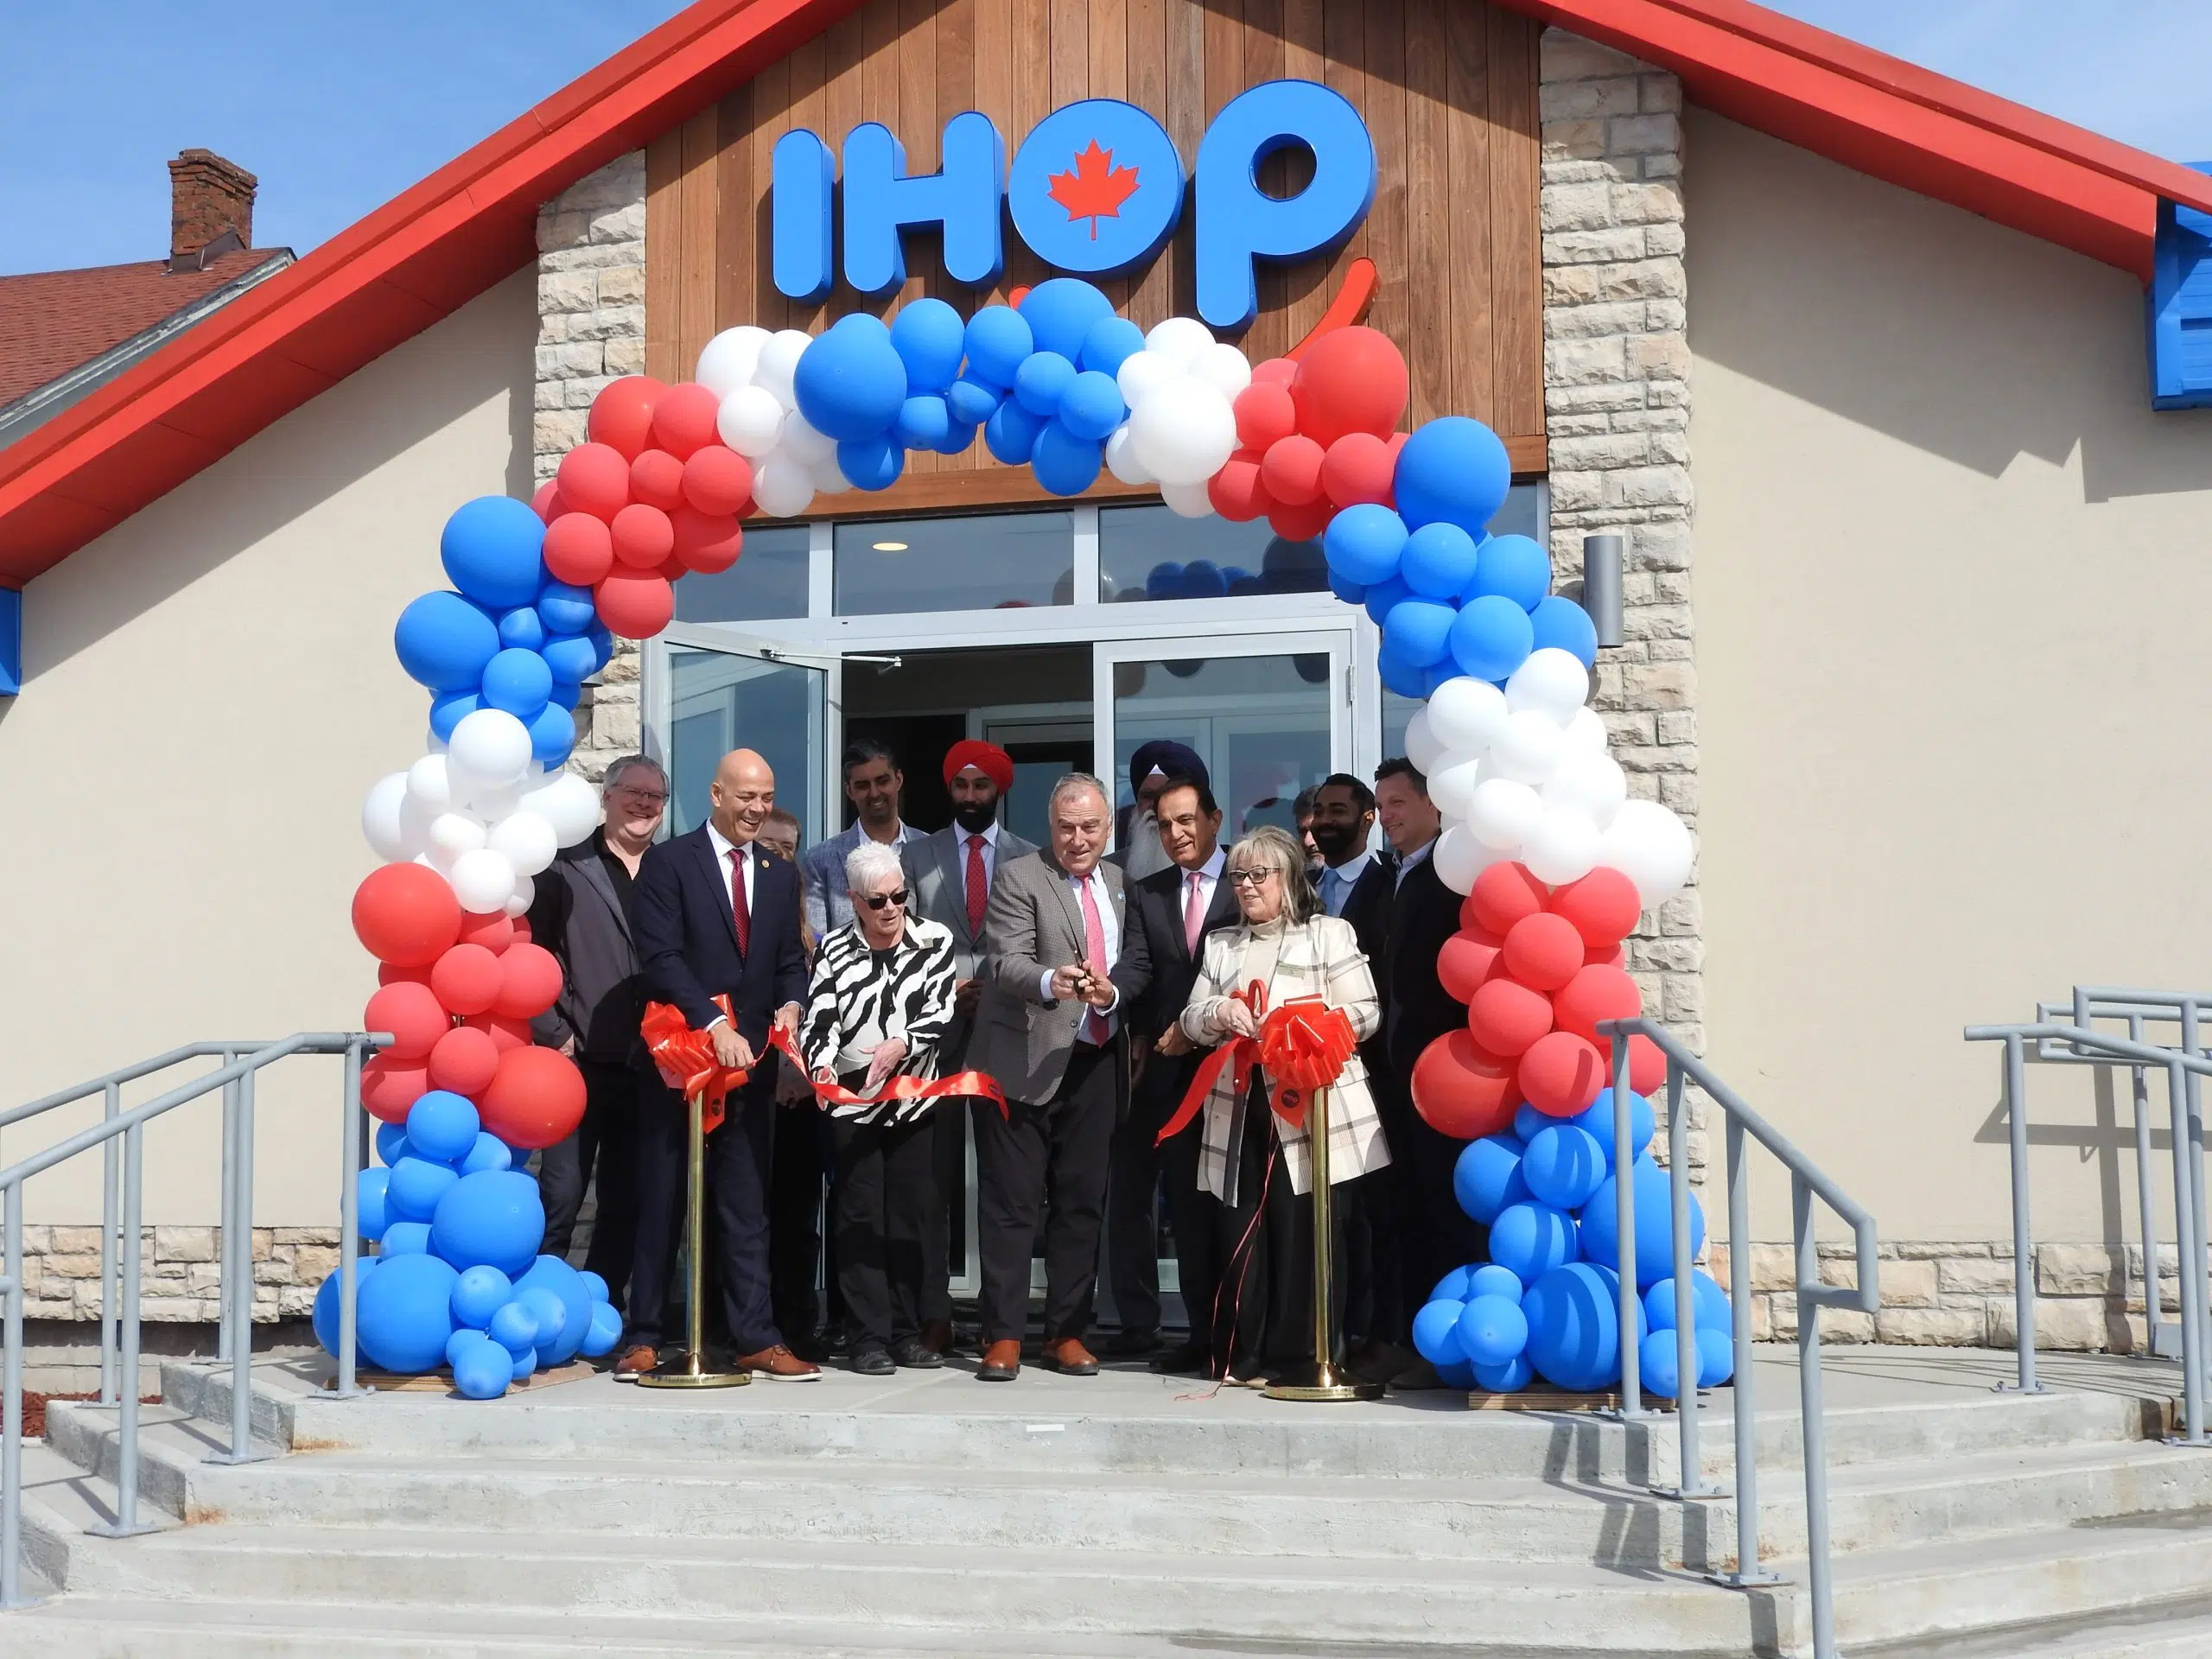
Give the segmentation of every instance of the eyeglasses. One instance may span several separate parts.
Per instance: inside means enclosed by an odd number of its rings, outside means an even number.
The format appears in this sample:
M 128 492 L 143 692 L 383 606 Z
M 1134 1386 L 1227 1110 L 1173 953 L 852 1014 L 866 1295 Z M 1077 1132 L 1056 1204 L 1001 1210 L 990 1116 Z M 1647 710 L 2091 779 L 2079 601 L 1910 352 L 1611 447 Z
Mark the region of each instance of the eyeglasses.
M 1232 887 L 1248 887 L 1257 888 L 1264 885 L 1269 878 L 1277 874 L 1271 868 L 1243 868 L 1226 871 L 1226 879 Z
M 861 901 L 871 910 L 880 912 L 889 906 L 904 907 L 907 902 L 909 895 L 908 891 L 903 888 L 887 893 L 862 895 Z
M 626 797 L 643 804 L 659 805 L 666 801 L 666 792 L 626 785 L 618 785 L 611 793 Z

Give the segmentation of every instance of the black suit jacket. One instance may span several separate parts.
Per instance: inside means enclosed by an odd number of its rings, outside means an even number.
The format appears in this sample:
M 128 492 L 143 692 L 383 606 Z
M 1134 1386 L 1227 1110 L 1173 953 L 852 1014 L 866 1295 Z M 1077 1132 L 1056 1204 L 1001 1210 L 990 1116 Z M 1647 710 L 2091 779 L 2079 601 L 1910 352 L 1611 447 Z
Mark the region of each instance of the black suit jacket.
M 1132 1019 L 1135 1033 L 1155 1040 L 1175 1022 L 1186 1005 L 1200 964 L 1187 948 L 1180 895 L 1185 873 L 1180 867 L 1172 866 L 1135 882 L 1132 890 L 1138 925 L 1144 934 L 1151 965 L 1151 980 L 1145 996 Z M 1242 914 L 1225 874 L 1216 885 L 1203 925 L 1201 945 L 1206 934 L 1239 923 Z
M 1403 1086 L 1421 1052 L 1436 1038 L 1465 1024 L 1467 1006 L 1448 996 L 1440 983 L 1437 964 L 1442 944 L 1458 931 L 1460 900 L 1437 876 L 1432 858 L 1424 858 L 1398 880 L 1389 911 L 1384 1027 L 1387 1058 L 1395 1078 Z
M 1397 867 L 1395 858 L 1385 850 L 1374 855 L 1347 896 L 1341 917 L 1353 926 L 1360 950 L 1368 959 L 1379 995 L 1387 1007 L 1390 922 Z M 1378 1086 L 1392 1074 L 1382 1027 L 1378 1026 L 1376 1034 L 1360 1046 L 1360 1054 L 1371 1081 Z
M 808 978 L 800 936 L 800 891 L 798 868 L 755 846 L 746 849 L 754 866 L 748 953 L 741 954 L 725 881 L 704 826 L 648 849 L 641 863 L 633 895 L 632 924 L 648 994 L 678 1007 L 692 1027 L 703 1030 L 720 1016 L 710 997 L 728 995 L 736 1029 L 757 1052 L 762 1048 L 777 1009 L 787 1003 L 804 1003 Z M 772 1077 L 773 1068 L 761 1068 L 756 1076 Z

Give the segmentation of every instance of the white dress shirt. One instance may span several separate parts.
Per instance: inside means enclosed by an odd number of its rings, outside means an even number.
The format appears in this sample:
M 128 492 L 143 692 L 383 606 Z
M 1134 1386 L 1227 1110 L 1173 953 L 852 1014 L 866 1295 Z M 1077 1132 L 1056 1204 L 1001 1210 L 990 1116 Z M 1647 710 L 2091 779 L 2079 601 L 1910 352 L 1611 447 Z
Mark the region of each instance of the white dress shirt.
M 1341 917 L 1350 893 L 1362 877 L 1372 858 L 1372 853 L 1363 848 L 1355 857 L 1340 865 L 1325 868 L 1320 880 L 1327 914 Z
M 1079 919 L 1083 918 L 1082 891 L 1086 884 L 1090 887 L 1099 916 L 1105 954 L 1104 967 L 1109 970 L 1117 963 L 1121 933 L 1120 925 L 1101 866 L 1094 866 L 1087 877 L 1063 876 L 1074 900 Z M 1047 969 L 1040 978 L 1040 999 L 1048 1003 L 1056 1001 L 1052 984 L 1054 970 Z M 1112 987 L 1113 1001 L 1098 1011 L 1102 1016 L 1111 1016 L 1117 1011 L 1121 995 L 1118 986 Z

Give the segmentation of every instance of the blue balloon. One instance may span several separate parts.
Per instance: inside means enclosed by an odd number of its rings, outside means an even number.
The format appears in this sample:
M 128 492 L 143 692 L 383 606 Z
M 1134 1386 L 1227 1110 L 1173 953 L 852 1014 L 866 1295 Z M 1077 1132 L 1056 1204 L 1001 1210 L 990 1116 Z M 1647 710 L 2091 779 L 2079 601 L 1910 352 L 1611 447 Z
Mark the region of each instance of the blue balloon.
M 604 1303 L 609 1300 L 610 1294 L 608 1287 L 601 1274 L 586 1268 L 578 1272 L 578 1278 L 593 1303 Z
M 444 1193 L 461 1178 L 450 1166 L 418 1155 L 409 1155 L 390 1168 L 386 1202 L 388 1213 L 402 1220 L 428 1223 Z
M 1463 1358 L 1433 1363 L 1440 1379 L 1448 1389 L 1472 1390 L 1477 1385 L 1475 1367 Z
M 340 1340 L 340 1291 L 343 1268 L 334 1268 L 317 1290 L 311 1311 L 311 1326 L 317 1340 L 334 1357 L 337 1357 Z M 359 1292 L 371 1273 L 378 1268 L 378 1258 L 364 1256 L 356 1260 L 355 1287 L 358 1345 L 358 1312 Z
M 497 652 L 485 670 L 480 696 L 486 706 L 510 713 L 527 722 L 545 706 L 554 677 L 543 658 L 533 650 L 510 648 Z
M 1494 1263 L 1485 1263 L 1473 1268 L 1469 1272 L 1467 1300 L 1479 1297 L 1497 1297 L 1518 1306 L 1523 1297 L 1523 1287 L 1521 1281 L 1509 1270 Z
M 539 1321 L 535 1312 L 518 1297 L 502 1303 L 492 1314 L 486 1326 L 488 1335 L 512 1354 L 519 1354 L 535 1348 L 539 1329 Z
M 372 1167 L 359 1171 L 357 1184 L 358 1236 L 364 1242 L 374 1242 L 380 1239 L 396 1217 L 387 1202 L 391 1169 Z
M 1493 594 L 1471 600 L 1459 610 L 1450 633 L 1450 652 L 1462 672 L 1478 679 L 1501 683 L 1525 661 L 1533 646 L 1533 630 L 1527 613 L 1510 600 Z
M 466 503 L 449 517 L 441 537 L 441 557 L 448 576 L 462 594 L 480 604 L 500 611 L 532 605 L 547 577 L 540 555 L 546 526 L 527 503 L 507 496 L 485 496 Z
M 572 713 L 580 702 L 582 687 L 580 683 L 566 682 L 556 679 L 549 694 L 549 705 Z
M 489 614 L 458 593 L 437 591 L 418 596 L 403 610 L 393 632 L 395 650 L 404 672 L 432 691 L 441 693 L 476 692 L 486 666 L 500 649 L 498 627 Z
M 505 1143 L 487 1132 L 480 1131 L 471 1148 L 462 1160 L 460 1166 L 463 1176 L 481 1172 L 509 1170 L 512 1164 L 512 1153 Z
M 550 638 L 540 653 L 555 683 L 579 683 L 597 671 L 596 649 L 589 639 L 577 633 Z
M 457 1328 L 448 1340 L 445 1351 L 446 1362 L 449 1367 L 453 1364 L 457 1355 L 467 1351 L 474 1339 L 483 1337 L 484 1333 L 479 1330 L 464 1327 Z
M 906 372 L 886 326 L 866 313 L 852 313 L 811 341 L 802 353 L 793 376 L 793 390 L 799 411 L 817 431 L 842 443 L 881 436 L 888 431 L 909 391 Z
M 1114 315 L 1112 303 L 1098 288 L 1077 277 L 1056 277 L 1033 286 L 1017 308 L 1032 330 L 1036 351 L 1053 353 L 1072 362 L 1080 353 L 1091 327 Z
M 1541 1374 L 1561 1388 L 1577 1390 L 1597 1389 L 1618 1381 L 1621 1373 L 1618 1280 L 1611 1270 L 1586 1262 L 1573 1262 L 1554 1270 L 1529 1287 L 1522 1305 L 1530 1333 L 1526 1354 Z M 1643 1335 L 1640 1306 L 1637 1314 L 1639 1344 Z
M 1031 463 L 1040 486 L 1058 497 L 1080 494 L 1095 481 L 1101 468 L 1103 452 L 1097 441 L 1075 435 L 1058 418 L 1047 423 L 1033 444 Z
M 1451 605 L 1411 597 L 1394 605 L 1382 624 L 1383 645 L 1406 664 L 1424 669 L 1446 659 L 1457 613 Z
M 1331 572 L 1366 588 L 1398 576 L 1402 553 L 1409 537 L 1404 523 L 1389 506 L 1363 502 L 1341 510 L 1330 520 L 1323 537 L 1324 555 Z
M 408 1111 L 405 1136 L 421 1158 L 449 1166 L 455 1165 L 472 1150 L 481 1127 L 477 1108 L 465 1096 L 448 1090 L 433 1089 L 420 1096 Z
M 1365 584 L 1351 581 L 1332 569 L 1328 571 L 1327 585 L 1333 596 L 1345 603 L 1357 605 L 1363 603 L 1367 591 Z
M 1448 416 L 1427 422 L 1411 434 L 1399 453 L 1394 471 L 1393 496 L 1398 512 L 1410 529 L 1437 522 L 1450 522 L 1478 538 L 1504 501 L 1510 486 L 1511 467 L 1504 446 L 1491 429 L 1466 416 Z
M 542 1366 L 558 1363 L 551 1351 L 558 1344 L 569 1316 L 569 1308 L 558 1294 L 540 1284 L 523 1287 L 519 1282 L 515 1300 L 530 1313 L 537 1325 L 537 1338 L 536 1344 Z M 581 1325 L 588 1328 L 588 1301 L 585 1298 Z
M 1116 382 L 1110 373 L 1096 370 L 1086 370 L 1075 375 L 1061 395 L 1057 416 L 1072 435 L 1101 443 L 1121 424 L 1127 412 Z
M 1211 560 L 1197 559 L 1182 565 L 1176 588 L 1176 596 L 1194 599 L 1225 597 L 1229 590 L 1228 577 L 1219 566 Z
M 1005 398 L 1001 391 L 971 376 L 963 376 L 951 385 L 945 397 L 950 420 L 962 425 L 975 426 L 988 421 Z
M 611 632 L 603 622 L 595 620 L 585 632 L 585 637 L 592 641 L 596 655 L 595 671 L 604 669 L 612 658 L 614 651 L 614 640 Z
M 1410 590 L 1402 577 L 1395 575 L 1368 586 L 1363 601 L 1363 607 L 1379 628 L 1395 607 L 1411 597 Z
M 1182 597 L 1182 565 L 1173 562 L 1162 562 L 1153 566 L 1147 575 L 1144 591 L 1147 598 L 1157 601 Z
M 379 1160 L 387 1166 L 397 1162 L 400 1157 L 406 1155 L 407 1148 L 405 1132 L 403 1127 L 397 1124 L 379 1123 L 375 1135 L 375 1151 Z
M 542 1324 L 538 1348 L 541 1363 L 549 1366 L 565 1363 L 574 1357 L 588 1331 L 594 1300 L 580 1274 L 559 1257 L 541 1255 L 516 1283 L 518 1292 L 528 1303 L 532 1298 L 547 1297 L 563 1311 L 559 1320 Z
M 463 718 L 484 706 L 480 696 L 472 692 L 433 696 L 429 721 L 433 734 L 442 742 L 449 740 L 454 728 Z
M 1467 1302 L 1455 1331 L 1456 1340 L 1466 1357 L 1478 1367 L 1501 1364 L 1521 1354 L 1528 1343 L 1528 1323 L 1517 1302 L 1494 1296 L 1482 1296 Z
M 1643 1391 L 1655 1396 L 1669 1399 L 1679 1398 L 1679 1366 L 1675 1331 L 1650 1331 L 1639 1344 L 1639 1382 Z
M 448 1262 L 425 1253 L 382 1258 L 376 1270 L 359 1283 L 358 1297 L 358 1334 L 360 1346 L 377 1367 L 397 1374 L 416 1374 L 435 1369 L 443 1359 L 446 1344 L 454 1330 L 449 1302 L 459 1274 Z
M 1452 1269 L 1439 1281 L 1427 1300 L 1432 1302 L 1441 1301 L 1453 1301 L 1463 1302 L 1470 1299 L 1473 1293 L 1469 1288 L 1471 1273 L 1471 1268 L 1461 1267 Z
M 501 1396 L 511 1383 L 513 1359 L 502 1346 L 480 1332 L 470 1331 L 458 1333 L 448 1355 L 457 1392 L 470 1399 L 491 1399 Z
M 957 309 L 940 299 L 926 297 L 907 302 L 890 322 L 890 341 L 905 367 L 910 395 L 917 391 L 941 394 L 958 374 L 964 349 L 965 327 Z
M 590 626 L 597 615 L 591 589 L 550 580 L 537 600 L 536 609 L 547 638 L 581 634 Z
M 1524 612 L 1531 612 L 1548 593 L 1552 575 L 1548 557 L 1542 547 L 1529 537 L 1511 534 L 1494 537 L 1483 543 L 1470 580 L 1465 581 L 1459 594 L 1466 600 L 1491 594 L 1510 600 Z
M 1544 1129 L 1560 1120 L 1542 1112 L 1531 1104 L 1524 1102 L 1516 1108 L 1513 1119 L 1512 1134 L 1524 1143 L 1531 1140 Z
M 1400 560 L 1400 571 L 1415 594 L 1429 599 L 1453 601 L 1476 574 L 1478 564 L 1477 539 L 1456 524 L 1440 522 L 1422 526 L 1408 534 Z
M 1522 1171 L 1529 1191 L 1536 1199 L 1559 1209 L 1573 1211 L 1587 1202 L 1607 1175 L 1607 1160 L 1594 1135 L 1570 1123 L 1554 1122 L 1529 1141 Z
M 1491 1226 L 1489 1246 L 1492 1262 L 1511 1272 L 1523 1285 L 1531 1285 L 1552 1270 L 1577 1260 L 1580 1254 L 1573 1217 L 1552 1207 L 1530 1201 L 1512 1205 L 1500 1213 Z
M 1464 1305 L 1454 1301 L 1433 1301 L 1424 1305 L 1414 1315 L 1412 1329 L 1414 1344 L 1420 1356 L 1433 1363 L 1465 1357 L 1456 1344 L 1456 1327 L 1464 1310 Z
M 1114 315 L 1095 321 L 1085 333 L 1077 361 L 1080 369 L 1114 377 L 1125 359 L 1144 347 L 1144 331 L 1128 319 Z
M 536 1180 L 522 1172 L 485 1170 L 461 1176 L 439 1199 L 432 1223 L 432 1248 L 439 1256 L 460 1268 L 487 1263 L 514 1277 L 530 1268 L 544 1232 L 544 1214 Z
M 954 420 L 949 423 L 946 435 L 937 447 L 938 453 L 951 455 L 963 454 L 973 445 L 978 428 L 978 423 Z
M 1694 1269 L 1693 1276 L 1693 1298 L 1695 1325 L 1700 1328 L 1713 1327 L 1726 1332 L 1732 1329 L 1730 1306 L 1726 1294 L 1713 1277 L 1702 1269 Z M 1670 1268 L 1669 1274 L 1651 1286 L 1643 1297 L 1647 1319 L 1653 1331 L 1670 1331 L 1675 1328 L 1675 1291 Z
M 510 609 L 499 619 L 498 626 L 503 648 L 534 652 L 539 650 L 544 643 L 547 634 L 538 611 L 533 606 Z
M 1591 1107 L 1567 1121 L 1586 1130 L 1600 1142 L 1611 1169 L 1615 1152 L 1612 1089 L 1608 1087 L 1599 1092 Z M 1631 1091 L 1630 1097 L 1630 1160 L 1640 1159 L 1652 1142 L 1656 1131 L 1656 1116 L 1648 1099 Z
M 460 1273 L 452 1298 L 452 1310 L 456 1325 L 480 1330 L 486 1328 L 495 1313 L 511 1301 L 514 1292 L 509 1277 L 496 1268 L 481 1264 Z
M 945 398 L 938 395 L 911 395 L 902 405 L 891 434 L 899 446 L 937 451 L 948 437 L 952 423 Z
M 594 1303 L 586 1336 L 579 1350 L 587 1357 L 598 1358 L 611 1351 L 619 1342 L 623 1327 L 622 1316 L 603 1300 Z
M 537 1368 L 538 1361 L 536 1351 L 532 1350 L 514 1357 L 510 1373 L 510 1382 L 519 1382 L 527 1379 Z
M 379 1255 L 385 1257 L 426 1253 L 429 1249 L 429 1229 L 428 1224 L 417 1221 L 394 1220 L 387 1226 L 379 1244 Z
M 1530 613 L 1534 649 L 1556 648 L 1567 650 L 1589 669 L 1594 667 L 1597 647 L 1596 626 L 1584 608 L 1571 599 L 1548 594 L 1540 600 Z
M 567 757 L 574 745 L 575 734 L 574 715 L 569 709 L 549 702 L 527 724 L 532 745 L 532 756 L 549 770 L 556 769 Z
M 1506 1394 L 1516 1393 L 1526 1388 L 1535 1376 L 1535 1370 L 1525 1351 L 1497 1366 L 1475 1366 L 1471 1368 L 1475 1385 L 1490 1393 Z
M 1459 1151 L 1454 1168 L 1453 1192 L 1459 1206 L 1471 1219 L 1487 1225 L 1507 1208 L 1530 1198 L 1520 1168 L 1524 1147 L 1517 1139 L 1503 1135 L 1491 1135 L 1471 1141 Z
M 1423 666 L 1408 663 L 1386 643 L 1377 656 L 1377 674 L 1386 688 L 1398 696 L 1412 699 L 1425 698 L 1427 690 L 1427 671 Z
M 1029 464 L 1037 440 L 1046 423 L 1015 398 L 1008 398 L 989 418 L 984 427 L 985 445 L 995 459 L 1010 467 Z
M 836 453 L 838 469 L 856 488 L 878 492 L 895 483 L 904 470 L 906 452 L 890 436 L 880 435 L 838 443 Z
M 966 378 L 999 388 L 1010 387 L 1022 362 L 1038 347 L 1029 322 L 1011 307 L 993 304 L 981 308 L 968 321 L 964 338 L 967 363 Z
M 1062 397 L 1077 376 L 1071 360 L 1055 353 L 1039 351 L 1025 360 L 1016 375 L 1013 393 L 1026 409 L 1044 421 L 1056 416 Z
M 1671 1198 L 1669 1173 L 1641 1159 L 1632 1168 L 1631 1190 L 1635 1205 L 1636 1274 L 1639 1290 L 1651 1286 L 1672 1274 Z M 1617 1178 L 1608 1174 L 1580 1213 L 1584 1255 L 1592 1262 L 1618 1269 L 1619 1255 Z M 1701 1250 L 1705 1236 L 1705 1221 L 1699 1200 L 1693 1194 L 1689 1199 L 1689 1249 L 1693 1258 Z
M 1728 1381 L 1732 1374 L 1734 1357 L 1732 1334 L 1729 1331 L 1700 1323 L 1694 1333 L 1698 1359 L 1700 1388 L 1713 1388 Z

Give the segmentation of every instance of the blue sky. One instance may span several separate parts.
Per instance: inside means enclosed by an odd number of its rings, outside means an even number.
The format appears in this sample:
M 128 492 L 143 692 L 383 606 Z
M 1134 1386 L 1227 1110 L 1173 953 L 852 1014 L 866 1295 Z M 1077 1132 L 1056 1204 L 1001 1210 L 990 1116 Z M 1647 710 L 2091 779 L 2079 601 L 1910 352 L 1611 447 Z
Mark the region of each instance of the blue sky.
M 0 92 L 0 273 L 114 263 L 166 254 L 168 158 L 187 146 L 207 146 L 259 175 L 256 242 L 307 251 L 680 9 L 679 0 L 388 0 L 344 8 L 312 0 L 203 0 L 193 6 L 134 0 L 50 1 L 10 8 Z M 2203 65 L 2212 61 L 2212 3 L 2182 0 L 1783 0 L 1789 13 L 2152 151 L 2183 160 L 2212 156 L 2212 100 L 2204 96 Z

